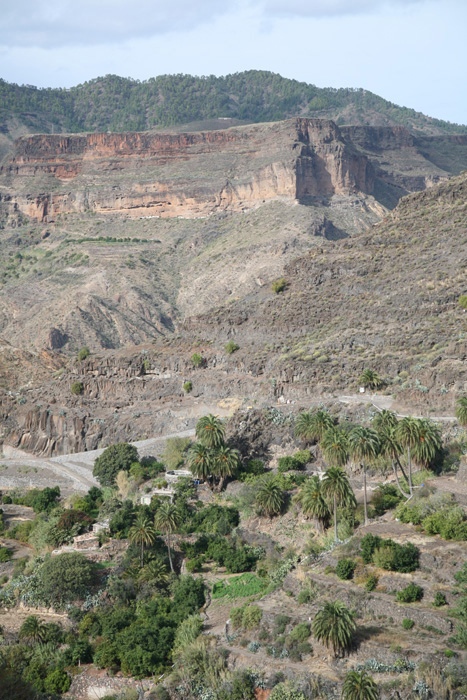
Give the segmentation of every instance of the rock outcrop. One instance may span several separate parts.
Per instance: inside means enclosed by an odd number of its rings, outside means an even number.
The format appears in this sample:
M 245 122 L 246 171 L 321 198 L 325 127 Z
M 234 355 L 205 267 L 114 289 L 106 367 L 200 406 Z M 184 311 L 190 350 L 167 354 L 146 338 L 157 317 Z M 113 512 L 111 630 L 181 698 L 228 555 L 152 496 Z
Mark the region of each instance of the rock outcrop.
M 338 127 L 332 121 L 312 119 L 293 119 L 282 122 L 241 127 L 220 131 L 179 134 L 134 133 L 70 135 L 40 135 L 20 138 L 16 143 L 14 155 L 0 170 L 0 198 L 10 211 L 18 211 L 31 218 L 43 221 L 60 214 L 90 210 L 101 213 L 117 212 L 133 216 L 186 217 L 202 217 L 217 211 L 244 211 L 271 199 L 291 200 L 362 192 L 370 195 L 373 190 L 373 171 L 366 156 L 344 140 Z

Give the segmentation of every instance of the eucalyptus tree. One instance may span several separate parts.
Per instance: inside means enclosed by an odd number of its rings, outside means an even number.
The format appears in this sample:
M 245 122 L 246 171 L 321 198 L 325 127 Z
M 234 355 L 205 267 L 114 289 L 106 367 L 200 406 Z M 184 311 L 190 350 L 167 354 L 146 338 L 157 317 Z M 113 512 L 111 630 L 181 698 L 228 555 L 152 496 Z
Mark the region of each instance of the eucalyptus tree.
M 380 450 L 380 442 L 378 434 L 375 430 L 361 426 L 357 426 L 350 431 L 349 436 L 349 449 L 350 455 L 354 460 L 359 460 L 363 469 L 364 501 L 364 511 L 365 525 L 368 525 L 367 498 L 367 486 L 366 475 L 367 463 L 375 460 Z
M 337 506 L 341 505 L 345 506 L 350 505 L 356 505 L 356 500 L 347 474 L 342 467 L 336 466 L 327 469 L 321 484 L 321 489 L 324 495 L 331 498 L 333 502 L 334 520 L 334 529 L 335 541 L 338 541 L 337 526 Z
M 352 644 L 353 634 L 356 629 L 356 623 L 352 612 L 340 600 L 332 602 L 327 602 L 321 610 L 317 612 L 312 623 L 312 629 L 314 637 L 328 647 L 332 647 L 334 656 L 341 655 L 350 650 Z
M 317 520 L 321 527 L 324 529 L 331 515 L 329 508 L 321 488 L 321 482 L 317 476 L 311 476 L 305 483 L 295 499 L 301 505 L 303 512 L 306 517 L 311 517 Z
M 174 571 L 171 554 L 170 541 L 170 537 L 177 529 L 180 523 L 180 514 L 176 506 L 168 501 L 164 501 L 157 510 L 154 519 L 155 527 L 165 533 L 167 538 L 167 544 L 170 568 L 173 574 Z

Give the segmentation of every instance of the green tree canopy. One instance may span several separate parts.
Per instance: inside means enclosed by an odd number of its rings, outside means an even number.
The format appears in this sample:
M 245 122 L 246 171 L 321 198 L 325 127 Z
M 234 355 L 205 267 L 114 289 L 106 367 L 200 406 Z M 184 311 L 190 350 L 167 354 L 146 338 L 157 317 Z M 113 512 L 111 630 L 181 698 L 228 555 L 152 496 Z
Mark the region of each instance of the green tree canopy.
M 72 602 L 85 596 L 93 582 L 93 571 L 91 563 L 80 553 L 64 553 L 57 556 L 48 558 L 40 570 L 40 578 L 39 591 L 42 598 L 51 604 L 57 604 L 61 605 Z
M 117 476 L 120 471 L 124 471 L 129 472 L 131 465 L 139 459 L 137 448 L 127 443 L 118 443 L 105 449 L 103 453 L 95 460 L 93 472 L 93 476 L 99 481 L 102 486 L 114 486 Z

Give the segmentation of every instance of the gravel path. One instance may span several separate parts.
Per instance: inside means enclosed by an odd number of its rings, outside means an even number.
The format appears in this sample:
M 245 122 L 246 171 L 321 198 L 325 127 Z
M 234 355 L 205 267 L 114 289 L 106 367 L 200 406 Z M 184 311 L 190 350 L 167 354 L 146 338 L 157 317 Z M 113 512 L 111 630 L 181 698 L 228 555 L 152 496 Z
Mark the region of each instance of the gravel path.
M 1 460 L 0 477 L 0 488 L 30 487 L 59 485 L 62 492 L 87 491 L 94 485 L 98 485 L 92 474 L 95 459 L 102 454 L 104 448 L 96 450 L 59 456 L 45 459 L 36 457 L 20 450 L 9 448 L 5 457 Z M 140 456 L 160 456 L 164 449 L 166 440 L 175 437 L 192 437 L 195 433 L 194 429 L 190 429 L 131 443 L 138 449 Z

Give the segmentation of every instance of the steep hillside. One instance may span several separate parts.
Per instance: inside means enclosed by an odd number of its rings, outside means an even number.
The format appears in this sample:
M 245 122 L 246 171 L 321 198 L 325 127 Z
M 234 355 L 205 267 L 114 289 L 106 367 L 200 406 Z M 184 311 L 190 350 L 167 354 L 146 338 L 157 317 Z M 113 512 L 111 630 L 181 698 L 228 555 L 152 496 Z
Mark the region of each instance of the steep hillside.
M 243 294 L 231 295 L 231 301 L 185 321 L 175 333 L 145 346 L 94 354 L 82 363 L 73 360 L 61 371 L 33 386 L 9 382 L 2 396 L 5 443 L 46 454 L 88 449 L 120 440 L 141 438 L 165 430 L 185 429 L 198 408 L 225 399 L 260 407 L 291 400 L 305 406 L 358 390 L 358 375 L 367 367 L 377 371 L 388 382 L 384 392 L 395 397 L 397 406 L 439 415 L 453 412 L 455 398 L 467 392 L 467 330 L 465 313 L 457 301 L 465 290 L 467 207 L 467 174 L 405 198 L 384 220 L 356 236 L 335 240 L 313 234 L 311 250 L 300 255 L 303 234 L 293 234 L 285 216 L 280 227 L 286 236 L 273 256 L 267 242 L 262 250 L 256 238 L 257 264 L 267 249 L 277 264 L 276 274 L 259 277 Z M 253 254 L 249 236 L 261 214 L 253 211 L 236 234 L 235 249 L 245 246 L 236 261 L 238 271 Z M 276 294 L 271 291 L 271 279 L 282 274 L 288 283 L 284 292 Z M 185 309 L 195 308 L 201 285 L 187 292 Z M 278 221 L 277 215 L 295 210 L 272 204 L 270 224 Z M 204 357 L 203 367 L 195 368 L 190 358 L 195 351 Z M 74 381 L 82 382 L 83 393 L 74 397 L 69 389 Z M 210 259 L 201 257 L 197 274 L 201 280 Z M 230 339 L 240 347 L 232 354 L 227 354 L 224 347 Z M 187 379 L 193 384 L 190 395 L 182 387 Z M 287 262 L 291 237 L 296 241 Z M 195 267 L 186 272 L 193 281 Z M 307 216 L 308 208 L 299 208 Z

